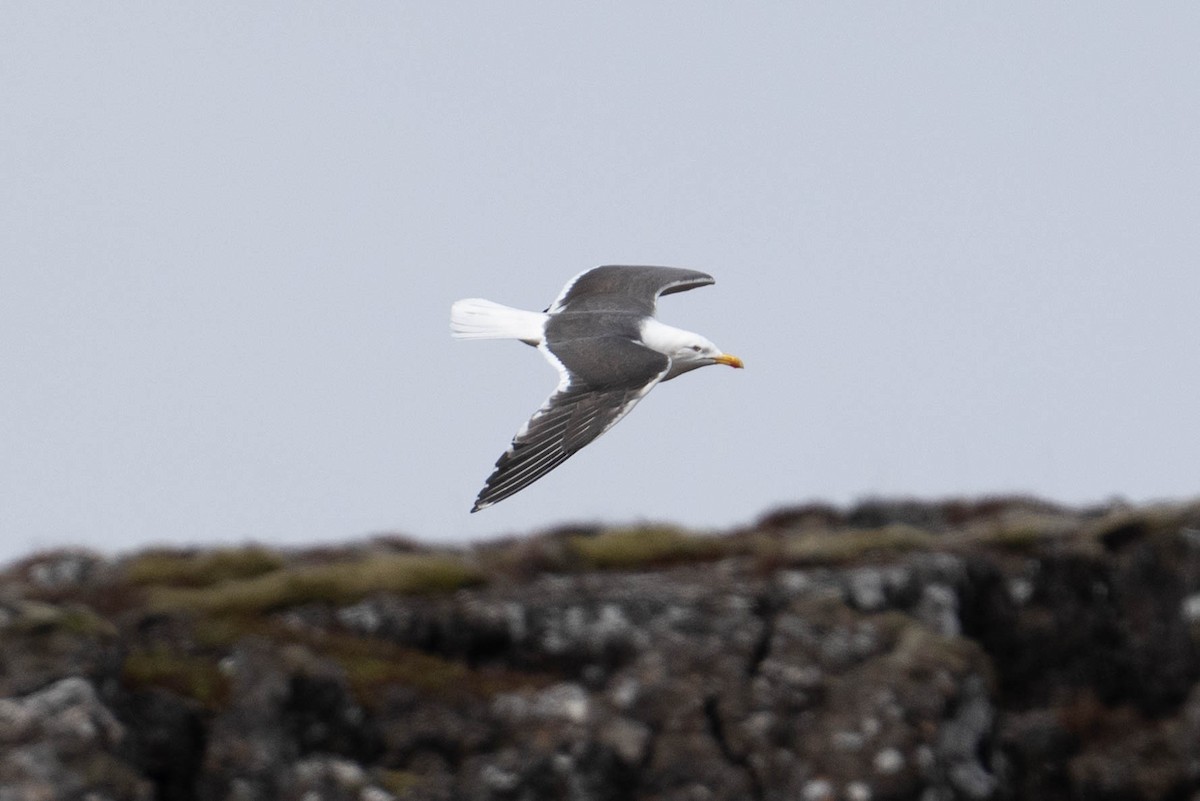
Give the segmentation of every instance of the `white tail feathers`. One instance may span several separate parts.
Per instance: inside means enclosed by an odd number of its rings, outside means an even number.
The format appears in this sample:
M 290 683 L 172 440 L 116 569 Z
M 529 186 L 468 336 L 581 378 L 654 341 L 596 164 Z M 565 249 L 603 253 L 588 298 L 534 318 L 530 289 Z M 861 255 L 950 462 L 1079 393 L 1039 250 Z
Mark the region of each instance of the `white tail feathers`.
M 532 345 L 540 344 L 543 338 L 544 323 L 547 317 L 545 313 L 522 310 L 483 299 L 472 298 L 456 301 L 451 308 L 451 332 L 453 337 L 467 339 L 517 339 Z

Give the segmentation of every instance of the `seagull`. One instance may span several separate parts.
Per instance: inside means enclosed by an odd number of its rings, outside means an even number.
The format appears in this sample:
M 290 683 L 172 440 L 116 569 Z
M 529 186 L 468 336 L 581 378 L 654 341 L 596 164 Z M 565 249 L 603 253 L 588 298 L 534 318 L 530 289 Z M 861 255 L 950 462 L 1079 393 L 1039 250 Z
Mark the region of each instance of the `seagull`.
M 568 282 L 553 302 L 544 312 L 527 311 L 476 298 L 459 300 L 451 306 L 451 336 L 462 339 L 516 339 L 537 348 L 557 370 L 561 378 L 553 393 L 518 431 L 479 494 L 470 512 L 477 512 L 511 496 L 532 484 L 617 423 L 657 384 L 697 368 L 716 363 L 742 369 L 742 359 L 724 352 L 704 336 L 660 323 L 654 316 L 658 297 L 716 283 L 710 274 L 674 267 L 606 265 L 584 271 Z

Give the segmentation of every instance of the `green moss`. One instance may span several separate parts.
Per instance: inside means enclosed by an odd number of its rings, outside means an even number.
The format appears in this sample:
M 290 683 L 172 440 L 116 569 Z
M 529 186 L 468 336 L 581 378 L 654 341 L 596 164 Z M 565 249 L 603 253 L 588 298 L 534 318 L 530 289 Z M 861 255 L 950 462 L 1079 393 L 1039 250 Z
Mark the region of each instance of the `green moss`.
M 310 603 L 351 603 L 375 592 L 403 594 L 435 594 L 448 592 L 482 582 L 481 574 L 456 557 L 425 554 L 386 554 L 339 563 L 303 566 L 283 569 L 245 580 L 229 581 L 208 587 L 186 588 L 154 587 L 148 604 L 155 609 L 188 609 L 207 614 L 254 614 Z
M 362 699 L 370 699 L 379 687 L 395 684 L 417 688 L 425 693 L 443 696 L 466 690 L 469 684 L 470 672 L 466 666 L 417 651 L 408 651 L 385 657 L 361 654 L 350 655 L 336 652 L 331 654 L 344 670 L 348 681 L 356 696 Z
M 785 539 L 782 544 L 781 555 L 784 561 L 795 564 L 838 564 L 852 561 L 868 556 L 931 549 L 938 544 L 937 537 L 931 533 L 911 526 L 896 524 L 877 529 L 832 531 L 807 533 Z
M 169 585 L 179 587 L 205 587 L 231 580 L 248 579 L 275 571 L 283 567 L 284 561 L 280 555 L 258 545 L 199 552 L 151 551 L 135 557 L 124 567 L 127 580 L 136 585 Z
M 79 755 L 83 765 L 76 764 L 77 775 L 81 776 L 83 785 L 78 791 L 88 798 L 146 798 L 152 795 L 150 782 L 135 771 L 125 762 L 108 753 L 96 752 L 97 753 Z
M 239 640 L 251 636 L 270 641 L 282 652 L 295 645 L 314 655 L 333 661 L 341 668 L 356 699 L 368 708 L 380 701 L 382 689 L 395 685 L 415 688 L 424 694 L 452 701 L 466 697 L 489 698 L 498 693 L 548 685 L 551 679 L 541 674 L 520 672 L 503 668 L 472 668 L 463 663 L 383 640 L 337 631 L 288 628 L 273 617 L 231 615 L 221 615 L 196 620 L 193 631 L 194 641 L 199 649 L 219 653 L 228 652 Z
M 422 693 L 447 699 L 459 699 L 465 697 L 489 698 L 497 693 L 544 684 L 547 680 L 540 675 L 521 673 L 505 669 L 474 669 L 464 664 L 418 650 L 375 639 L 355 637 L 351 635 L 324 633 L 318 638 L 293 637 L 293 641 L 302 641 L 307 647 L 340 665 L 355 696 L 368 707 L 379 699 L 381 688 L 391 685 L 401 685 L 418 689 Z
M 622 570 L 656 566 L 672 563 L 718 559 L 731 553 L 732 549 L 728 540 L 688 534 L 673 528 L 634 528 L 609 531 L 593 536 L 578 536 L 570 538 L 570 546 L 585 568 L 603 570 Z
M 373 772 L 373 777 L 376 783 L 385 790 L 398 798 L 403 799 L 411 793 L 419 789 L 423 779 L 419 774 L 409 771 L 381 769 Z
M 85 606 L 72 605 L 63 606 L 35 601 L 25 601 L 17 605 L 17 614 L 4 628 L 15 633 L 30 634 L 44 634 L 63 633 L 71 635 L 113 637 L 117 632 L 114 625 Z
M 228 694 L 228 681 L 220 671 L 214 659 L 183 653 L 161 645 L 149 648 L 133 650 L 126 658 L 122 666 L 121 677 L 126 686 L 133 688 L 160 687 L 194 699 L 208 708 L 219 706 Z
M 1025 552 L 1034 550 L 1037 546 L 1047 541 L 1052 535 L 1048 529 L 1033 522 L 1021 522 L 997 525 L 988 530 L 979 540 L 980 544 L 1018 552 Z
M 101 617 L 86 607 L 72 607 L 65 608 L 58 622 L 59 628 L 67 633 L 88 636 L 99 636 L 112 637 L 117 635 L 117 629 L 111 622 Z
M 228 614 L 206 615 L 194 619 L 191 633 L 197 648 L 223 651 L 228 649 L 244 638 L 250 636 L 257 636 L 276 640 L 281 638 L 273 635 L 285 631 L 275 619 L 254 614 Z

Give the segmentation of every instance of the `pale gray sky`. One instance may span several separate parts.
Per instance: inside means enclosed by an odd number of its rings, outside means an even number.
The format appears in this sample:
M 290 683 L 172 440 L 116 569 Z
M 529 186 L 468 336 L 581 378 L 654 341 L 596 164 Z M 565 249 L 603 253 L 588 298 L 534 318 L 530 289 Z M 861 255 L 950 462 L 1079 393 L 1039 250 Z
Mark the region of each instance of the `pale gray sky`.
M 844 502 L 870 495 L 1030 492 L 1067 502 L 1190 497 L 1200 491 L 1200 223 L 1200 7 L 1191 4 L 427 3 L 289 4 L 9 3 L 0 35 L 0 559 L 66 543 L 116 550 L 145 544 L 256 540 L 302 544 L 397 530 L 428 541 L 485 539 L 575 521 L 665 520 L 709 528 L 747 522 L 772 506 L 812 499 Z M 663 299 L 660 317 L 705 335 L 747 362 L 744 372 L 710 367 L 658 388 L 621 424 L 530 489 L 474 516 L 466 512 L 500 452 L 558 379 L 538 353 L 515 342 L 452 342 L 446 324 L 450 302 L 466 295 L 542 309 L 575 272 L 605 262 L 691 266 L 714 274 L 718 285 Z

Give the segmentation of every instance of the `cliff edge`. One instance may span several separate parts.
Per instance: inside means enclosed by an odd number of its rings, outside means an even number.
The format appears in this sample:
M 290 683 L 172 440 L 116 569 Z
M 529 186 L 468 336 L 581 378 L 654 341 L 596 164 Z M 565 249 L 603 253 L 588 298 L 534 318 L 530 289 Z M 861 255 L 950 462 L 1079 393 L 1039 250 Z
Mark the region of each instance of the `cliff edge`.
M 868 501 L 847 509 L 815 505 L 776 510 L 745 529 L 714 534 L 658 526 L 566 528 L 464 550 L 439 550 L 387 536 L 345 547 L 285 551 L 256 546 L 202 550 L 153 550 L 113 559 L 72 551 L 40 554 L 6 568 L 0 593 L 0 801 L 158 799 L 162 801 L 617 800 L 1140 799 L 1191 799 L 1200 794 L 1200 503 L 1072 509 L 1025 497 L 937 502 Z

